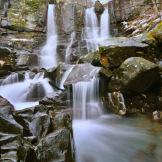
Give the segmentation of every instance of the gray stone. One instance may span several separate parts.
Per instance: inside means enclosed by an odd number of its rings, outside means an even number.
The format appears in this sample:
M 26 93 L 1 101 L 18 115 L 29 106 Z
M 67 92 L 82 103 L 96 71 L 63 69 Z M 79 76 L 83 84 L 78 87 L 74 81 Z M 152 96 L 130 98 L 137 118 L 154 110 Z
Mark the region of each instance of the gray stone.
M 76 83 L 82 81 L 88 81 L 92 79 L 95 75 L 97 75 L 100 69 L 99 67 L 95 67 L 90 64 L 78 64 L 74 66 L 71 72 L 65 82 L 64 85 L 68 85 Z
M 15 120 L 13 116 L 13 111 L 14 109 L 12 105 L 7 101 L 1 97 L 0 100 L 1 102 L 2 100 L 2 104 L 0 106 L 0 128 L 1 132 L 9 133 L 18 134 L 22 134 L 23 130 L 23 129 Z
M 109 89 L 113 91 L 120 91 L 126 93 L 141 93 L 146 91 L 154 84 L 158 82 L 160 77 L 159 70 L 158 66 L 155 64 L 149 61 L 139 57 L 131 57 L 124 61 L 122 64 L 114 73 L 109 84 Z
M 47 135 L 46 137 L 42 138 L 40 142 L 39 143 L 36 148 L 37 156 L 40 161 L 46 161 L 51 162 L 56 160 L 59 161 L 63 160 L 62 161 L 64 162 L 66 158 L 66 153 L 68 149 L 70 140 L 70 134 L 69 130 L 65 129 L 60 129 L 56 131 Z
M 49 116 L 50 115 L 48 115 L 44 113 L 39 113 L 39 112 L 37 113 L 33 116 L 32 121 L 30 124 L 30 129 L 33 135 L 40 139 L 40 138 L 45 136 L 46 135 L 47 135 L 49 129 L 51 124 L 51 120 Z
M 142 57 L 150 61 L 153 61 L 154 63 L 154 56 L 152 51 L 148 45 L 147 44 L 136 41 L 134 38 L 113 38 L 104 42 L 100 48 L 99 47 L 100 61 L 102 58 L 106 58 L 107 60 L 108 65 L 106 65 L 112 68 L 115 67 L 119 67 L 122 63 L 124 61 L 128 58 L 131 57 Z

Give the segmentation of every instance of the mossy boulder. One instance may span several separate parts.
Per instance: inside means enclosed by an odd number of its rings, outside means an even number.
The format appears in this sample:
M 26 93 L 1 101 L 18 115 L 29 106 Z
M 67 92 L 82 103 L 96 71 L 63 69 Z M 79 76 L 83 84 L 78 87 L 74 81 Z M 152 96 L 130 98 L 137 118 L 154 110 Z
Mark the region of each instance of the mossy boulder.
M 104 66 L 108 66 L 112 68 L 115 68 L 120 66 L 124 60 L 125 60 L 130 57 L 142 57 L 148 60 L 153 61 L 154 61 L 154 54 L 150 47 L 147 44 L 138 42 L 132 39 L 125 39 L 113 42 L 115 43 L 110 43 L 110 45 L 106 46 L 99 47 L 100 63 Z
M 78 61 L 78 63 L 90 63 L 95 66 L 102 66 L 100 62 L 100 56 L 97 50 L 96 52 L 90 53 L 86 55 L 80 57 Z
M 124 61 L 122 64 L 114 73 L 109 84 L 109 89 L 112 91 L 120 91 L 127 94 L 132 93 L 141 93 L 145 92 L 152 86 L 159 81 L 160 76 L 159 71 L 159 69 L 157 65 L 149 61 L 139 57 L 131 57 Z

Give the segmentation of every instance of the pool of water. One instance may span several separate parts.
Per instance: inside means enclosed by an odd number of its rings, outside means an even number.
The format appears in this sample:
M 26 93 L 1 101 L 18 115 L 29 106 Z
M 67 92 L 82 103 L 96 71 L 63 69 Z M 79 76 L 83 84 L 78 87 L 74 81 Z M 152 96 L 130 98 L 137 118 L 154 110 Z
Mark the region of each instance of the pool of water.
M 74 139 L 75 143 L 76 155 L 76 161 L 79 162 L 162 162 L 162 124 L 155 122 L 148 118 L 144 116 L 139 116 L 123 118 L 118 116 L 112 115 L 103 115 L 97 119 L 83 120 L 74 120 L 73 123 Z

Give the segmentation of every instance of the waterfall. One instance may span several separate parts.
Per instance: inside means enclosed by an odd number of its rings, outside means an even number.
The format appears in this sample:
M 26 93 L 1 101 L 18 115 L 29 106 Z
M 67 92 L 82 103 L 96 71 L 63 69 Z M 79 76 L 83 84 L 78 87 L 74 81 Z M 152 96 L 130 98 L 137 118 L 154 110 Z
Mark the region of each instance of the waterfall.
M 105 9 L 101 16 L 100 21 L 100 23 L 98 23 L 98 20 L 95 12 L 94 7 L 90 8 L 87 8 L 85 11 L 85 27 L 83 31 L 83 39 L 85 39 L 87 43 L 87 46 L 88 52 L 93 52 L 97 50 L 99 45 L 104 40 L 110 37 L 109 17 L 108 9 L 106 7 Z
M 13 84 L 14 83 L 19 82 L 19 78 L 20 80 L 19 75 L 18 73 L 13 73 L 11 74 L 4 79 L 1 84 L 1 86 L 9 84 Z
M 98 22 L 97 17 L 94 10 L 94 7 L 90 8 L 87 8 L 85 11 L 85 22 L 84 37 L 85 41 L 86 39 L 87 44 L 87 48 L 89 52 L 94 51 L 96 50 L 98 46 L 99 30 Z
M 6 85 L 4 85 L 0 87 L 0 95 L 5 98 L 14 105 L 14 106 L 17 110 L 25 108 L 30 107 L 37 105 L 39 100 L 48 95 L 53 93 L 54 91 L 53 89 L 48 82 L 49 80 L 46 78 L 44 78 L 44 74 L 43 73 L 39 73 L 37 74 L 32 78 L 31 78 L 29 73 L 27 72 L 26 72 L 24 81 Z
M 80 82 L 73 84 L 73 113 L 74 119 L 87 119 L 97 117 L 101 115 L 102 113 L 102 108 L 100 107 L 99 100 L 99 79 L 95 77 L 90 81 L 86 81 Z
M 70 62 L 70 58 L 69 58 L 72 52 L 72 48 L 71 48 L 75 39 L 75 32 L 72 32 L 71 35 L 70 39 L 70 43 L 68 45 L 66 49 L 65 58 L 65 62 L 68 63 Z
M 48 69 L 48 68 L 52 68 L 57 66 L 57 36 L 55 20 L 55 5 L 53 4 L 49 4 L 48 7 L 47 30 L 47 40 L 46 45 L 42 48 L 41 52 L 40 61 L 40 67 Z
M 75 152 L 76 162 L 127 162 L 131 161 L 135 154 L 140 150 L 144 149 L 148 144 L 148 137 L 144 131 L 131 126 L 126 126 L 121 122 L 125 122 L 120 117 L 113 115 L 104 115 L 100 104 L 99 93 L 99 80 L 95 77 L 90 81 L 84 82 L 80 82 L 73 84 L 73 130 L 75 145 Z M 124 100 L 121 96 L 120 103 L 124 102 Z M 132 121 L 125 120 L 129 123 Z M 118 153 L 118 156 L 115 154 Z
M 61 80 L 59 88 L 60 87 L 62 89 L 64 89 L 64 83 L 68 77 L 74 66 L 73 65 L 71 66 L 67 69 L 63 75 Z
M 102 39 L 106 39 L 110 37 L 110 33 L 109 29 L 110 31 L 109 22 L 109 16 L 108 9 L 105 8 L 105 9 L 102 15 L 101 14 L 100 27 L 100 38 Z

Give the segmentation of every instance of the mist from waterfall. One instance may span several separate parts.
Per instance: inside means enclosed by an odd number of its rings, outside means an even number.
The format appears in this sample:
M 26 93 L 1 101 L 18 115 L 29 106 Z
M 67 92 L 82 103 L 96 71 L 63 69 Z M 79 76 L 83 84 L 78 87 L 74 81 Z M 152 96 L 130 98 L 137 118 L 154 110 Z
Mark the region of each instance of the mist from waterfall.
M 57 66 L 57 31 L 56 27 L 55 12 L 55 5 L 53 4 L 49 4 L 48 7 L 47 24 L 47 41 L 44 47 L 42 48 L 40 58 L 40 66 L 41 68 L 45 68 L 47 69 L 52 68 Z

